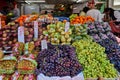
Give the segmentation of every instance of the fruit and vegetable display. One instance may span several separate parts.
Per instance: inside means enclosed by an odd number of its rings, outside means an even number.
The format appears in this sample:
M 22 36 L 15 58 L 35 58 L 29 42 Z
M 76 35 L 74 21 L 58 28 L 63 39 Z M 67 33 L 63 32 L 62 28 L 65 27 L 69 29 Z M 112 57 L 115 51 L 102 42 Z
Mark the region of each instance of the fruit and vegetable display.
M 91 22 L 94 22 L 94 18 L 93 18 L 90 16 L 78 16 L 76 17 L 70 21 L 72 25 L 73 24 L 83 24 Z
M 73 14 L 69 16 L 70 20 L 70 21 L 77 17 L 79 15 L 75 14 Z
M 16 72 L 14 74 L 10 75 L 3 75 L 2 78 L 3 76 L 2 80 L 15 80 L 13 79 L 18 80 L 37 80 L 35 75 L 33 74 L 31 74 L 27 75 L 29 74 L 23 75 Z
M 93 37 L 95 42 L 98 42 L 102 40 L 103 39 L 109 38 L 110 39 L 116 42 L 117 42 L 116 39 L 115 35 L 112 33 L 111 34 L 111 30 L 110 27 L 108 23 L 104 23 L 96 22 L 94 23 L 90 23 L 88 26 L 88 34 Z
M 76 25 L 71 25 L 72 33 L 71 37 L 72 35 L 72 42 L 78 40 L 85 39 L 89 39 L 90 37 L 87 33 L 87 24 L 79 25 L 80 24 Z
M 105 48 L 104 48 L 95 42 L 94 42 L 91 40 L 79 40 L 81 41 L 77 41 L 72 44 L 76 49 L 77 55 L 77 57 L 79 61 L 83 67 L 84 69 L 83 74 L 84 72 L 84 77 L 87 78 L 95 78 L 99 77 L 110 78 L 116 78 L 117 76 L 117 72 L 115 68 L 114 70 L 114 65 L 110 63 L 110 62 L 107 58 L 106 54 L 105 53 Z
M 76 14 L 72 14 L 69 18 L 65 17 L 59 17 L 60 19 L 58 20 L 49 14 L 47 15 L 40 15 L 36 14 L 34 15 L 23 15 L 14 21 L 7 24 L 6 26 L 4 22 L 2 22 L 2 29 L 0 29 L 0 75 L 3 75 L 3 80 L 37 80 L 37 75 L 38 77 L 41 73 L 42 74 L 47 77 L 50 77 L 57 76 L 61 78 L 67 76 L 73 78 L 77 76 L 82 72 L 84 73 L 85 78 L 96 78 L 100 77 L 109 78 L 116 78 L 117 76 L 117 71 L 120 72 L 120 46 L 118 46 L 118 43 L 116 39 L 116 36 L 112 33 L 108 23 L 94 22 L 93 18 L 89 16 L 77 16 Z M 23 25 L 24 29 L 24 34 L 25 42 L 18 42 L 18 32 L 19 34 L 18 27 Z M 74 80 L 80 80 L 81 78 L 77 79 L 77 78 Z M 41 48 L 46 47 L 46 50 Z M 38 26 L 38 33 L 37 30 L 37 24 Z M 8 53 L 6 52 L 12 52 L 10 53 L 6 54 Z M 70 18 L 70 22 L 68 22 L 69 20 Z M 46 42 L 43 41 L 45 40 Z M 116 69 L 113 68 L 115 67 Z
M 7 24 L 4 28 L 0 29 L 0 47 L 13 47 L 14 45 L 17 41 L 17 24 L 16 26 L 14 22 L 11 23 L 10 22 L 8 26 Z M 10 26 L 9 27 L 9 25 L 10 25 Z
M 26 27 L 24 29 L 25 29 L 24 35 L 25 35 L 25 42 L 30 42 L 30 41 L 34 41 L 36 44 L 39 43 L 39 41 L 41 41 L 42 39 L 47 39 L 47 37 L 46 36 L 43 36 L 43 34 L 42 34 L 44 30 L 46 30 L 46 28 L 45 27 L 42 27 L 42 23 L 41 22 L 38 22 L 38 39 L 37 38 L 36 39 L 34 34 L 34 22 L 28 22 L 28 23 L 25 23 L 25 25 L 24 26 Z M 39 45 L 39 44 L 38 44 Z M 37 45 L 36 46 L 37 46 Z
M 1 48 L 0 51 L 0 59 L 2 59 L 3 58 L 4 54 Z
M 43 34 L 46 36 L 48 36 L 48 42 L 51 42 L 53 44 L 70 44 L 72 39 L 71 37 L 72 31 L 73 30 L 69 28 L 66 32 L 65 29 L 65 23 L 61 22 L 57 22 L 56 24 L 51 24 L 47 26 L 47 30 L 42 32 L 44 33 Z
M 4 58 L 0 59 L 0 74 L 10 74 L 14 73 L 16 64 L 17 63 L 17 59 L 15 57 L 11 56 L 5 56 Z
M 46 76 L 50 76 L 48 77 L 55 76 L 59 76 L 61 77 L 66 76 L 70 76 L 72 77 L 78 75 L 83 69 L 81 65 L 79 63 L 76 57 L 75 48 L 71 46 L 67 45 L 56 45 L 48 44 L 48 49 L 43 50 L 39 53 L 37 59 L 38 65 L 37 69 L 38 68 L 36 71 L 36 74 L 38 74 L 42 73 Z
M 37 62 L 35 60 L 27 58 L 21 58 L 23 59 L 19 60 L 17 67 L 18 73 L 23 74 L 34 74 L 34 70 L 35 70 L 37 66 Z
M 110 26 L 106 23 L 102 23 L 96 22 L 92 24 L 89 24 L 88 34 L 92 36 L 95 42 L 99 43 L 101 46 L 105 47 L 105 53 L 107 53 L 107 56 L 112 64 L 114 64 L 114 66 L 120 73 L 120 65 L 119 67 L 120 60 L 120 56 L 119 58 L 120 52 L 120 47 L 117 42 L 116 37 L 112 32 L 111 34 L 111 31 Z
M 109 59 L 112 64 L 114 64 L 114 66 L 120 73 L 120 65 L 119 67 L 120 63 L 120 55 L 119 57 L 120 53 L 120 47 L 117 43 L 110 39 L 105 39 L 101 41 L 100 40 L 99 44 L 104 47 L 105 47 L 105 52 L 106 52 Z

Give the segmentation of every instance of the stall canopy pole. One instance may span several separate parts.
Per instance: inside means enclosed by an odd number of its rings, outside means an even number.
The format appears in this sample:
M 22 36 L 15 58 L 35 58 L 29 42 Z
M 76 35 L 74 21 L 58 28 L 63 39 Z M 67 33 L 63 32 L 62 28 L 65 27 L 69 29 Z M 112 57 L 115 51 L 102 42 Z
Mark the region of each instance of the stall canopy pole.
M 107 5 L 107 9 L 109 6 L 109 0 L 107 0 L 107 4 L 106 2 Z

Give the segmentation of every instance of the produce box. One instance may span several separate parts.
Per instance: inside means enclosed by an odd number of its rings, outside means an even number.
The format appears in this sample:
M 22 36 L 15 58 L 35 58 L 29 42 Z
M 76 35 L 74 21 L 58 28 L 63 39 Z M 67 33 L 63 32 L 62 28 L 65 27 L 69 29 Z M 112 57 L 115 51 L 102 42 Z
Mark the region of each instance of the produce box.
M 71 20 L 67 17 L 53 17 L 59 20 L 59 21 L 63 21 L 66 20 L 68 21 Z
M 76 76 L 72 77 L 68 76 L 61 77 L 57 76 L 50 77 L 43 75 L 45 74 L 40 74 L 37 76 L 37 80 L 84 80 L 84 76 L 82 72 L 80 73 Z
M 12 56 L 5 56 L 4 58 L 0 60 L 0 74 L 10 74 L 14 73 L 16 64 L 17 62 L 16 58 Z
M 23 74 L 34 74 L 34 70 L 35 70 L 37 66 L 37 62 L 34 60 L 27 58 L 21 58 L 21 61 L 20 59 L 17 66 L 18 72 L 18 73 Z

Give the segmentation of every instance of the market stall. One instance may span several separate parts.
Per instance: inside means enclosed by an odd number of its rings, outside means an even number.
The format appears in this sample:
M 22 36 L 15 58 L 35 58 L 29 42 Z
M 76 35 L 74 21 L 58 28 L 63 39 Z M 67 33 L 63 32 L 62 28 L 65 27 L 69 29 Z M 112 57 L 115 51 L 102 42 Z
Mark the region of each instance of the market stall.
M 3 19 L 0 20 L 0 75 L 0 80 L 98 80 L 119 80 L 120 66 L 120 49 L 119 42 L 120 44 L 120 39 L 113 34 L 110 26 L 108 22 L 101 22 L 95 21 L 94 17 L 88 16 L 79 16 L 75 14 L 71 14 L 69 17 L 61 16 L 52 16 L 52 14 L 25 14 L 27 15 L 22 15 L 18 18 L 16 20 L 12 21 L 7 24 L 3 23 Z

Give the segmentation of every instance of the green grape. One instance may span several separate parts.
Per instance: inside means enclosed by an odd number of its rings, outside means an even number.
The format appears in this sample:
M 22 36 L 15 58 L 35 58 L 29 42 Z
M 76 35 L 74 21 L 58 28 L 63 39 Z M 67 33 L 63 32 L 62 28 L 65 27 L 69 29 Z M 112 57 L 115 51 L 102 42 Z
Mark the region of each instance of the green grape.
M 84 69 L 83 73 L 84 73 L 85 78 L 97 78 L 98 76 L 106 78 L 115 78 L 117 77 L 117 73 L 116 69 L 115 69 L 113 64 L 111 64 L 109 60 L 108 60 L 106 55 L 105 52 L 105 48 L 104 48 L 95 42 L 92 42 L 92 40 L 90 37 L 89 39 L 76 41 L 72 44 L 76 49 L 77 57 L 79 61 L 83 67 Z

